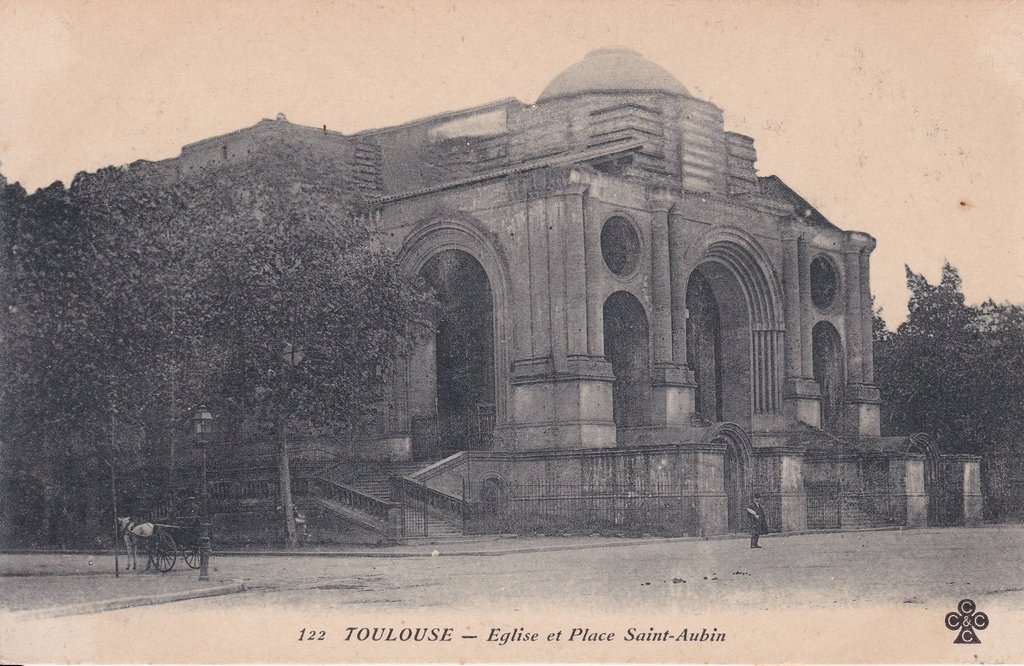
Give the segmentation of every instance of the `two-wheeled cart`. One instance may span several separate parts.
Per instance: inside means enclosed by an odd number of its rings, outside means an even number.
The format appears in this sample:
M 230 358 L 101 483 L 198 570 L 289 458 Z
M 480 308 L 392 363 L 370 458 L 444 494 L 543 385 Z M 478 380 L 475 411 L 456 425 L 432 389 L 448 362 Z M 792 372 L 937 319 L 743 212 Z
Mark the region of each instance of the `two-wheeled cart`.
M 154 530 L 153 534 L 149 539 L 149 562 L 157 571 L 165 572 L 172 571 L 180 554 L 188 567 L 192 569 L 198 569 L 200 565 L 199 526 L 197 519 L 185 518 L 175 521 L 183 524 L 153 523 Z

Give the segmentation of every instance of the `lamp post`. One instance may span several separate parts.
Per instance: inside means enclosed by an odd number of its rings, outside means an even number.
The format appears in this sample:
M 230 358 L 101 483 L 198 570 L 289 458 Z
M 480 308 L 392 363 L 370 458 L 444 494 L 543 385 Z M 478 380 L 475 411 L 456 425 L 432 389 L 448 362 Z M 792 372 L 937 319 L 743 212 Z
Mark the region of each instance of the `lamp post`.
M 207 481 L 207 449 L 212 431 L 213 415 L 203 406 L 199 406 L 196 410 L 192 419 L 194 436 L 197 444 L 201 447 L 202 455 L 201 482 L 201 507 L 199 543 L 200 549 L 200 581 L 209 581 L 210 528 L 209 511 L 209 501 Z

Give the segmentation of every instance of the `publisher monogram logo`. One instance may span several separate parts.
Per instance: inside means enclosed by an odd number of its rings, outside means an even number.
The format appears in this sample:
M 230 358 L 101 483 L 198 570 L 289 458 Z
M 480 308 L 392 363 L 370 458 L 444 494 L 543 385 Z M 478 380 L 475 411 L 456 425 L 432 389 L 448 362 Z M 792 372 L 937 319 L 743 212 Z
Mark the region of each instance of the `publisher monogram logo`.
M 954 644 L 981 644 L 976 632 L 986 629 L 989 624 L 989 619 L 986 613 L 977 611 L 975 602 L 970 599 L 964 599 L 959 602 L 956 612 L 949 612 L 945 617 L 945 625 L 949 630 L 958 631 Z

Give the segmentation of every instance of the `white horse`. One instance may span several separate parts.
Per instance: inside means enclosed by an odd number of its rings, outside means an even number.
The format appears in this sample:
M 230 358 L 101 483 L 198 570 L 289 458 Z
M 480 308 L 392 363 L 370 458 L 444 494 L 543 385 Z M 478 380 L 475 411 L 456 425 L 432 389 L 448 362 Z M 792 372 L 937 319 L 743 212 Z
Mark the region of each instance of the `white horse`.
M 118 518 L 118 523 L 122 532 L 127 553 L 126 570 L 131 569 L 136 569 L 136 562 L 138 539 L 152 539 L 155 529 L 154 524 L 148 522 L 144 523 L 136 523 L 132 521 L 130 517 Z M 150 569 L 151 558 L 147 557 L 146 569 Z

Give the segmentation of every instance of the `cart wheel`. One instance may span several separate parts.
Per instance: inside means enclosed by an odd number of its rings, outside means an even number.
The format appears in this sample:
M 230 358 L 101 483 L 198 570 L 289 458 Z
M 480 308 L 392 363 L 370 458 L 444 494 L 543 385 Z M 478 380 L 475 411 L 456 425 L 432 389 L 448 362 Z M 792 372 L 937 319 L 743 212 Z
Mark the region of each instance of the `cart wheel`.
M 190 569 L 198 569 L 200 566 L 200 551 L 198 546 L 195 546 L 183 551 L 183 557 L 185 562 Z
M 161 572 L 167 572 L 173 569 L 177 556 L 177 547 L 172 537 L 166 532 L 162 531 L 153 536 L 155 540 L 153 554 L 153 562 L 156 569 Z

